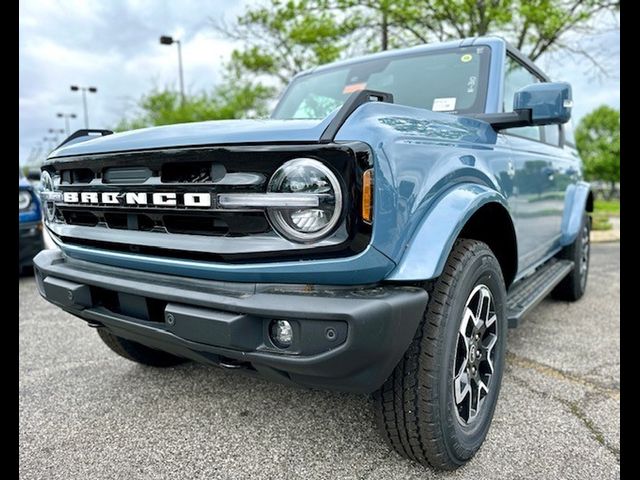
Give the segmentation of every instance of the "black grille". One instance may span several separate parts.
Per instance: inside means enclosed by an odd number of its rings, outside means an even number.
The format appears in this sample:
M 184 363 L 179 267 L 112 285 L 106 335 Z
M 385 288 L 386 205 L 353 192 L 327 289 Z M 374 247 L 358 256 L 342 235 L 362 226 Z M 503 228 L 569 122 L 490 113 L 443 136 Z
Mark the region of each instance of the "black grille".
M 66 224 L 82 226 L 93 226 L 102 225 L 109 228 L 117 229 L 143 231 L 156 231 L 162 233 L 174 233 L 213 236 L 240 236 L 263 233 L 270 231 L 270 226 L 263 212 L 246 212 L 238 213 L 212 212 L 205 214 L 199 214 L 191 212 L 176 213 L 178 212 L 149 214 L 130 211 L 125 212 L 119 211 L 96 210 L 92 211 L 59 208 Z
M 263 233 L 270 230 L 269 225 L 263 213 L 242 212 L 242 214 L 234 213 L 217 213 L 205 215 L 167 215 L 163 216 L 165 228 L 171 233 L 181 233 L 205 235 L 216 235 L 239 236 Z
M 194 162 L 187 165 L 176 163 L 170 163 L 163 165 L 161 178 L 162 182 L 171 183 L 210 183 L 221 180 L 228 174 L 225 167 L 222 163 L 206 162 Z
M 188 216 L 168 215 L 164 217 L 164 222 L 168 232 L 173 233 L 199 234 L 202 235 L 227 235 L 229 232 L 229 226 L 225 221 L 219 218 L 213 218 L 210 216 L 198 216 L 194 215 Z
M 79 184 L 88 183 L 92 181 L 95 176 L 94 172 L 90 169 L 86 168 L 78 168 L 74 169 L 65 169 L 60 171 L 61 183 L 66 184 Z
M 102 177 L 104 183 L 135 184 L 145 183 L 152 175 L 152 171 L 146 167 L 113 167 L 111 168 L 105 168 Z
M 145 214 L 135 213 L 107 212 L 103 213 L 104 222 L 108 227 L 113 228 L 120 229 L 144 231 L 151 231 L 156 226 L 156 222 L 149 216 Z
M 61 208 L 60 212 L 64 219 L 65 223 L 73 225 L 88 226 L 96 226 L 99 222 L 99 218 L 93 213 L 89 211 L 66 209 L 62 210 Z
M 131 231 L 131 236 L 115 235 L 110 238 L 102 231 L 94 234 L 86 231 L 60 228 L 57 234 L 63 242 L 80 245 L 93 245 L 98 248 L 177 256 L 187 258 L 232 261 L 262 260 L 271 257 L 303 259 L 327 255 L 334 257 L 352 255 L 362 251 L 369 243 L 372 228 L 360 219 L 361 183 L 363 171 L 373 166 L 368 146 L 358 143 L 343 144 L 305 144 L 200 147 L 113 153 L 50 159 L 43 168 L 60 177 L 60 190 L 74 192 L 139 192 L 152 193 L 175 192 L 182 199 L 181 193 L 210 193 L 213 199 L 220 193 L 266 193 L 268 180 L 277 168 L 287 161 L 301 157 L 314 158 L 323 162 L 335 171 L 343 185 L 344 201 L 344 221 L 332 240 L 317 248 L 302 247 L 286 241 L 273 243 L 281 238 L 274 232 L 263 210 L 234 212 L 221 210 L 214 205 L 211 209 L 186 207 L 180 203 L 174 208 L 148 204 L 122 206 L 105 204 L 93 205 L 61 204 L 56 210 L 56 220 L 67 225 Z M 235 252 L 231 238 L 256 236 L 255 250 L 244 250 L 240 253 L 230 253 L 210 247 L 205 237 L 229 238 L 229 250 Z M 202 248 L 189 239 L 171 239 L 170 234 L 203 236 Z M 166 235 L 156 245 L 149 235 Z M 133 232 L 147 232 L 146 236 L 138 236 Z M 192 242 L 183 249 L 180 242 Z M 243 242 L 241 250 L 250 243 Z

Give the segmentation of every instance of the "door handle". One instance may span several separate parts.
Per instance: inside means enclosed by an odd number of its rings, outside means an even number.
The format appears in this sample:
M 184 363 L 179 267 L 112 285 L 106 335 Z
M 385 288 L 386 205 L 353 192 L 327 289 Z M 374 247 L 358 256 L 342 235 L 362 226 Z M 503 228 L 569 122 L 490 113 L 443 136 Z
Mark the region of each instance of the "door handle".
M 551 167 L 544 167 L 542 170 L 542 174 L 547 176 L 547 177 L 549 181 L 553 181 L 554 177 L 555 171 L 556 170 Z

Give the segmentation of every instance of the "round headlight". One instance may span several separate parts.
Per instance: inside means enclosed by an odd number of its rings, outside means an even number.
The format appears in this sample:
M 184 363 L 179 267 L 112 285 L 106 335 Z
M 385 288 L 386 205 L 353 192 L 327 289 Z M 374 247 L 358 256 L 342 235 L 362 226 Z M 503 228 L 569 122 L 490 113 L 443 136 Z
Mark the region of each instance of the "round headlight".
M 32 200 L 30 192 L 24 190 L 19 192 L 19 210 L 24 210 L 28 209 L 31 204 Z
M 269 193 L 311 194 L 318 195 L 318 206 L 307 208 L 294 207 L 290 208 L 273 208 L 268 210 L 268 216 L 275 229 L 281 234 L 291 240 L 304 242 L 317 240 L 327 235 L 336 225 L 340 221 L 342 206 L 342 191 L 338 180 L 331 170 L 321 162 L 307 158 L 301 158 L 287 161 L 271 177 L 268 187 Z

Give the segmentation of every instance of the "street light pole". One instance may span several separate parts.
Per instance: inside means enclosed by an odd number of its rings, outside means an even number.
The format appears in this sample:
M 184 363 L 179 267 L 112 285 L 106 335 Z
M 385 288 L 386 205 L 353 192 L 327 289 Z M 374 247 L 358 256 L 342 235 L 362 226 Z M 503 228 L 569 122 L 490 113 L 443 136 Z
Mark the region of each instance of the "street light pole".
M 185 100 L 184 85 L 183 70 L 181 50 L 181 44 L 180 40 L 176 40 L 175 43 L 177 43 L 178 50 L 179 70 L 181 97 L 182 104 L 184 107 Z
M 80 87 L 76 85 L 73 85 L 70 87 L 71 91 L 77 91 L 82 90 L 84 112 L 85 126 L 87 130 L 89 127 L 88 114 L 86 94 L 87 90 L 91 93 L 97 93 L 97 87 Z
M 178 49 L 179 73 L 179 77 L 181 97 L 181 102 L 184 107 L 185 102 L 184 83 L 183 70 L 181 50 L 181 41 L 170 36 L 164 35 L 160 37 L 160 44 L 166 45 L 170 45 L 176 42 Z
M 65 130 L 67 138 L 70 134 L 69 121 L 70 118 L 74 118 L 74 119 L 78 116 L 74 113 L 57 113 L 57 117 L 60 118 L 64 118 L 65 124 Z
M 86 89 L 82 89 L 83 105 L 84 110 L 85 128 L 88 129 L 88 115 L 87 106 L 86 93 Z

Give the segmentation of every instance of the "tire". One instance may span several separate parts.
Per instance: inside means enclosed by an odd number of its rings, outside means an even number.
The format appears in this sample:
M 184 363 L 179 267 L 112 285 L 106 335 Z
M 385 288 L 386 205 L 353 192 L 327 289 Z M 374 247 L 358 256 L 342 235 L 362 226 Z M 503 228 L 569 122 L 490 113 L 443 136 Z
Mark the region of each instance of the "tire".
M 426 286 L 430 296 L 422 321 L 407 352 L 381 388 L 373 394 L 378 427 L 387 444 L 402 456 L 434 468 L 450 470 L 460 467 L 471 459 L 484 441 L 492 419 L 501 383 L 505 356 L 506 328 L 506 290 L 500 265 L 487 245 L 476 240 L 458 239 L 455 243 L 440 277 Z M 465 349 L 461 341 L 460 326 L 473 327 L 473 321 L 462 317 L 468 308 L 476 310 L 475 296 L 486 293 L 485 288 L 493 299 L 494 318 L 481 336 L 482 343 L 494 343 L 487 354 L 493 365 L 491 377 L 487 380 L 488 365 L 486 352 L 476 371 L 483 373 L 489 390 L 482 395 L 483 400 L 474 417 L 468 401 L 456 402 L 454 391 L 457 377 L 454 371 L 462 372 L 461 359 L 465 354 L 471 359 L 471 348 Z M 481 318 L 492 316 L 490 305 Z M 468 394 L 459 398 L 469 399 Z
M 570 260 L 574 262 L 574 268 L 554 289 L 551 294 L 553 298 L 566 301 L 576 301 L 582 297 L 586 289 L 588 275 L 590 255 L 590 242 L 591 220 L 590 216 L 585 212 L 582 219 L 580 230 L 574 242 L 566 247 L 558 254 L 558 258 Z
M 159 367 L 170 367 L 187 362 L 187 360 L 162 351 L 150 348 L 139 343 L 116 336 L 110 333 L 104 328 L 98 328 L 97 331 L 100 338 L 113 352 L 131 361 L 148 366 Z

